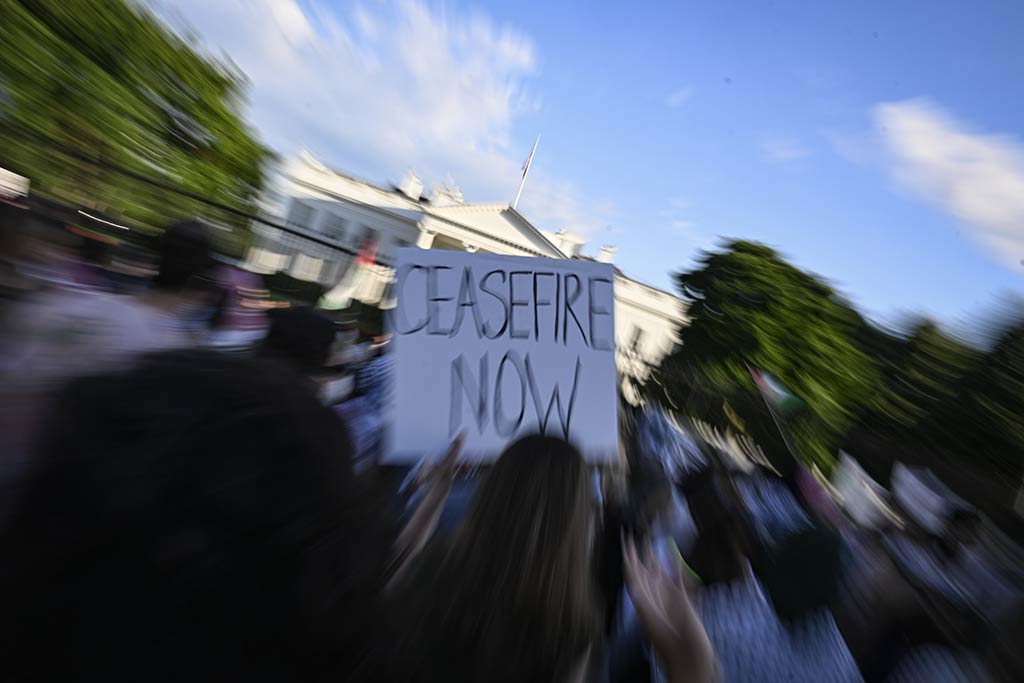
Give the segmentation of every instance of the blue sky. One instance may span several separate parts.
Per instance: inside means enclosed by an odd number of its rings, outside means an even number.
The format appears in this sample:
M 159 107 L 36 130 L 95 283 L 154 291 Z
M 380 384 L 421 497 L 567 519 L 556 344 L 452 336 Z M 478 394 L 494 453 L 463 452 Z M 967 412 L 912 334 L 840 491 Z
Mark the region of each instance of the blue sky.
M 542 137 L 520 208 L 540 227 L 584 232 L 593 252 L 604 242 L 617 246 L 616 261 L 627 273 L 658 286 L 670 287 L 670 276 L 721 235 L 758 239 L 777 247 L 799 265 L 825 276 L 869 315 L 890 322 L 911 311 L 930 313 L 951 324 L 995 304 L 999 293 L 1020 291 L 1024 279 L 1024 68 L 1024 3 L 907 2 L 903 3 L 671 2 L 636 10 L 627 3 L 423 3 L 410 0 L 336 4 L 291 0 L 183 0 L 162 13 L 191 26 L 211 48 L 224 50 L 250 76 L 253 122 L 271 145 L 286 154 L 304 146 L 334 166 L 380 182 L 397 179 L 410 165 L 430 184 L 450 174 L 471 201 L 511 201 L 520 168 L 537 133 Z

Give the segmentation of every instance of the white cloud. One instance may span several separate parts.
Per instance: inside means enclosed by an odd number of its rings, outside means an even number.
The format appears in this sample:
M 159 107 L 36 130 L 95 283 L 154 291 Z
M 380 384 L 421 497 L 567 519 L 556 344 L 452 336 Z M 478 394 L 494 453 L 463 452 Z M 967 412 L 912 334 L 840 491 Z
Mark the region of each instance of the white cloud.
M 418 0 L 389 0 L 331 8 L 323 4 L 278 0 L 148 0 L 164 17 L 183 19 L 214 52 L 222 50 L 249 76 L 253 123 L 270 145 L 285 155 L 306 147 L 330 165 L 381 180 L 399 178 L 410 166 L 429 182 L 453 176 L 470 201 L 512 201 L 519 180 L 521 163 L 530 150 L 512 146 L 512 126 L 536 111 L 538 99 L 526 86 L 538 69 L 537 52 L 529 37 L 509 27 L 496 25 L 484 15 L 458 12 L 449 7 L 425 5 Z M 540 148 L 520 206 L 543 228 L 587 231 L 605 220 L 600 209 L 584 199 L 571 183 L 548 175 Z
M 760 146 L 763 156 L 771 162 L 789 162 L 801 159 L 810 155 L 811 151 L 807 145 L 797 138 L 784 136 L 773 136 L 761 140 Z
M 1024 143 L 1013 137 L 980 133 L 972 130 L 925 98 L 878 104 L 873 111 L 875 122 L 890 158 L 894 175 L 899 183 L 926 200 L 945 209 L 971 228 L 975 238 L 1007 265 L 1018 267 L 1024 257 Z
M 667 96 L 665 102 L 669 108 L 678 108 L 680 107 L 691 99 L 694 93 L 693 89 L 690 87 L 683 87 L 674 91 Z

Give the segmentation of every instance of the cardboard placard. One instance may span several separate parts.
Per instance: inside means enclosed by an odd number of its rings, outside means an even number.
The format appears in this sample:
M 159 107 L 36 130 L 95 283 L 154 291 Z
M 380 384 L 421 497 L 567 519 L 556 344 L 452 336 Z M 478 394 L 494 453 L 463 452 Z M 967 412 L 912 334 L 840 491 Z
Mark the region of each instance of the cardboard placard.
M 587 261 L 519 257 L 409 248 L 396 250 L 395 308 L 388 317 L 395 360 L 389 424 L 383 463 L 413 462 L 426 454 L 442 452 L 457 433 L 466 432 L 464 459 L 480 462 L 493 461 L 510 442 L 523 435 L 538 432 L 569 439 L 590 462 L 609 462 L 618 457 L 617 391 L 614 325 L 614 272 L 611 265 Z

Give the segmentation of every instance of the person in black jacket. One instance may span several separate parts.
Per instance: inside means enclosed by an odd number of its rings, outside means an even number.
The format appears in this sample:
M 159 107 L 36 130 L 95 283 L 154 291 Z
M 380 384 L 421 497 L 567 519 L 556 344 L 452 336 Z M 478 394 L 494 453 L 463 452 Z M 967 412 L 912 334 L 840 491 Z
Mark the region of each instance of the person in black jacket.
M 220 356 L 211 352 L 176 352 L 148 356 L 126 371 L 75 380 L 60 393 L 43 425 L 30 468 L 15 495 L 12 512 L 0 534 L 0 678 L 12 681 L 338 681 L 383 678 L 390 655 L 378 652 L 390 639 L 379 597 L 391 536 L 381 532 L 381 515 L 352 472 L 345 426 L 298 377 L 274 364 Z

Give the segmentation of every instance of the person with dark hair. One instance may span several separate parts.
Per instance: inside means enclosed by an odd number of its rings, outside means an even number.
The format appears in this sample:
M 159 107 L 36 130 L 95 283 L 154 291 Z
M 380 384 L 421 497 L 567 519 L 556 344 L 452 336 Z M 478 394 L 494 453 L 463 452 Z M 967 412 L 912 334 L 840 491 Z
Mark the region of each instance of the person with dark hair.
M 735 489 L 730 477 L 720 470 L 709 468 L 692 479 L 687 486 L 687 501 L 697 533 L 696 542 L 687 554 L 686 560 L 705 584 L 724 583 L 735 581 L 743 577 L 747 561 L 752 551 L 745 512 L 735 501 Z
M 842 578 L 843 540 L 839 534 L 825 524 L 819 524 L 807 529 L 802 530 L 782 541 L 774 553 L 762 576 L 762 581 L 776 612 L 781 618 L 793 620 L 816 609 L 830 606 L 839 596 Z
M 329 357 L 336 335 L 335 325 L 329 318 L 308 307 L 290 307 L 271 310 L 267 315 L 271 325 L 267 334 L 259 348 L 260 355 L 283 362 L 302 374 L 313 375 L 323 371 Z
M 290 307 L 271 310 L 268 314 L 270 325 L 268 332 L 257 348 L 257 354 L 262 357 L 282 363 L 309 379 L 323 402 L 328 405 L 334 405 L 350 394 L 355 381 L 351 375 L 341 374 L 327 364 L 331 361 L 337 337 L 335 323 L 317 310 L 307 307 Z M 341 410 L 335 405 L 335 410 L 340 413 L 349 426 L 354 448 L 353 457 L 358 461 L 363 455 L 365 425 L 360 422 L 358 414 Z
M 410 655 L 409 679 L 449 681 L 559 681 L 582 680 L 599 648 L 603 623 L 590 554 L 594 532 L 590 477 L 581 455 L 570 443 L 556 438 L 535 435 L 522 438 L 508 447 L 477 485 L 467 516 L 449 543 L 436 543 L 410 562 L 416 563 L 406 576 L 400 573 L 395 595 L 406 610 L 409 628 L 401 649 Z M 423 518 L 436 520 L 458 451 L 457 445 L 444 461 L 432 485 L 441 489 L 441 496 L 427 496 L 410 523 L 414 528 Z M 403 534 L 406 546 L 416 550 L 422 532 L 429 531 L 429 523 L 412 534 Z
M 170 225 L 161 237 L 158 255 L 158 271 L 148 292 L 142 294 L 141 301 L 151 309 L 169 316 L 175 321 L 175 327 L 190 338 L 193 345 L 205 342 L 212 326 L 223 291 L 215 284 L 212 244 L 209 228 L 202 222 L 195 220 L 185 220 Z
M 196 220 L 183 220 L 170 225 L 161 237 L 159 253 L 158 272 L 153 283 L 153 289 L 164 292 L 179 293 L 198 286 L 201 278 L 208 276 L 214 264 L 211 253 L 212 246 L 209 231 L 206 225 Z
M 128 371 L 79 379 L 61 391 L 41 429 L 35 455 L 0 535 L 0 663 L 7 681 L 341 681 L 385 678 L 377 647 L 389 642 L 378 598 L 389 542 L 379 531 L 381 517 L 353 475 L 345 426 L 302 382 L 276 364 L 227 357 L 211 352 L 175 352 L 148 356 Z
M 659 674 L 641 635 L 647 631 L 647 639 L 665 667 L 671 665 L 677 669 L 693 654 L 702 650 L 692 650 L 693 640 L 703 635 L 701 630 L 688 627 L 678 632 L 686 641 L 677 643 L 679 652 L 673 652 L 671 662 L 658 650 L 657 625 L 650 623 L 651 610 L 644 613 L 643 596 L 638 596 L 639 589 L 626 583 L 630 569 L 629 547 L 646 549 L 644 561 L 634 567 L 648 580 L 661 582 L 661 576 L 654 570 L 672 569 L 676 590 L 683 591 L 682 583 L 693 571 L 684 566 L 680 552 L 689 552 L 696 532 L 684 500 L 676 494 L 666 472 L 659 466 L 640 468 L 631 474 L 629 504 L 618 528 L 605 528 L 603 538 L 606 556 L 603 571 L 605 596 L 615 617 L 606 622 L 610 635 L 608 649 L 609 680 L 614 681 L 633 681 Z M 673 623 L 696 624 L 688 598 L 684 595 L 671 600 L 671 605 L 657 608 Z M 674 678 L 668 671 L 669 680 L 704 680 L 690 677 L 696 671 L 697 662 L 691 662 L 682 679 Z M 612 574 L 613 559 L 618 561 L 618 574 Z M 623 599 L 622 587 L 628 587 L 628 599 Z M 679 615 L 672 613 L 672 609 L 682 610 Z M 668 596 L 659 596 L 657 600 L 668 600 Z M 641 580 L 639 575 L 633 575 L 633 581 Z
M 602 596 L 604 600 L 606 633 L 612 634 L 619 625 L 619 611 L 623 584 L 623 552 L 621 544 L 624 533 L 642 543 L 651 540 L 650 535 L 658 517 L 663 514 L 672 498 L 670 485 L 664 475 L 651 469 L 642 467 L 631 471 L 628 481 L 628 496 L 612 497 L 602 508 L 603 518 L 596 551 L 597 568 Z

